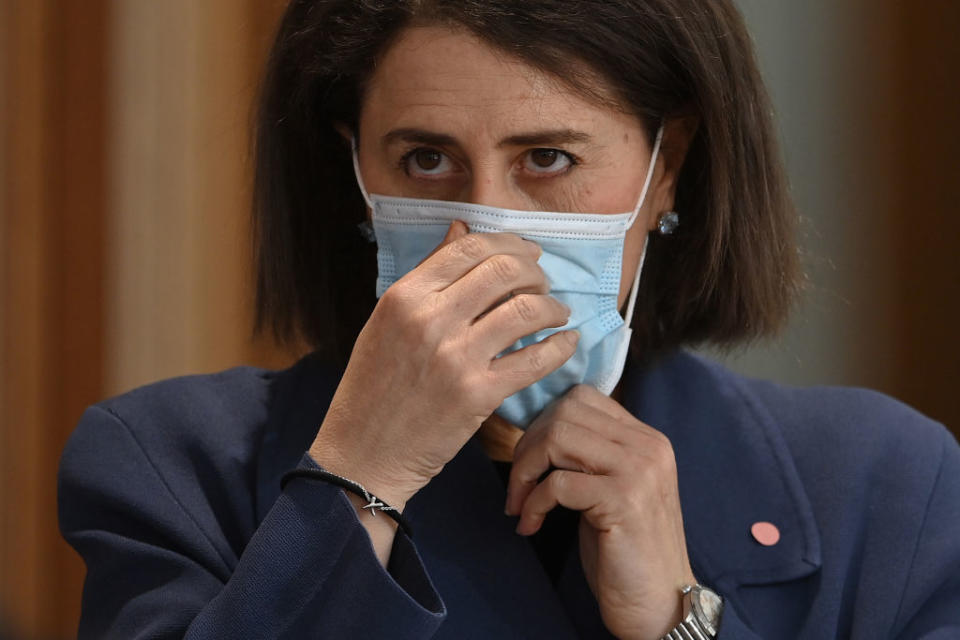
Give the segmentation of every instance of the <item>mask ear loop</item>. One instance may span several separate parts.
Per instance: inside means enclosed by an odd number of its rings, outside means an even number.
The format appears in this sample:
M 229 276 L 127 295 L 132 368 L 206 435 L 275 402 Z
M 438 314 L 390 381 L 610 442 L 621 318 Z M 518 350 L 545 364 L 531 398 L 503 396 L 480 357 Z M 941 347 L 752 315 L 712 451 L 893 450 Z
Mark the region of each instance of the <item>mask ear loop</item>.
M 652 153 L 651 160 L 639 200 L 627 224 L 628 229 L 632 227 L 644 202 L 651 183 L 663 136 L 663 124 L 661 123 L 657 133 Z M 640 258 L 631 288 L 625 318 L 627 330 L 631 328 L 632 320 L 639 286 L 639 282 L 645 260 L 649 237 L 649 231 L 645 236 Z
M 375 207 L 365 187 L 360 171 L 358 157 L 358 149 L 355 135 L 351 135 L 352 160 L 355 177 L 356 180 L 365 202 L 372 211 Z

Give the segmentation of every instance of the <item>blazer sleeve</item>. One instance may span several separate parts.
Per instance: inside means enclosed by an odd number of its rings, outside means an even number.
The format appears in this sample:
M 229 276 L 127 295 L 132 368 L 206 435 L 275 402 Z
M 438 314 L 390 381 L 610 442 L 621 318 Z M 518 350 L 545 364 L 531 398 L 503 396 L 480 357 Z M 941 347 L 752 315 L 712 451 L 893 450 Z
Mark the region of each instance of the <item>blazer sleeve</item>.
M 942 429 L 942 451 L 940 465 L 933 485 L 927 493 L 918 497 L 927 503 L 920 534 L 915 544 L 910 572 L 899 607 L 896 637 L 905 640 L 946 640 L 950 638 L 960 638 L 960 445 L 946 429 Z
M 371 638 L 426 639 L 434 634 L 447 613 L 411 540 L 398 529 L 388 569 L 379 564 L 367 533 L 349 500 L 338 487 L 302 478 L 293 478 L 234 560 L 223 555 L 223 541 L 214 541 L 191 514 L 190 505 L 177 496 L 130 428 L 115 414 L 97 406 L 86 411 L 62 457 L 59 479 L 59 512 L 62 534 L 84 559 L 87 570 L 78 638 L 191 638 Z M 315 466 L 306 455 L 300 465 Z M 190 473 L 179 469 L 167 473 Z

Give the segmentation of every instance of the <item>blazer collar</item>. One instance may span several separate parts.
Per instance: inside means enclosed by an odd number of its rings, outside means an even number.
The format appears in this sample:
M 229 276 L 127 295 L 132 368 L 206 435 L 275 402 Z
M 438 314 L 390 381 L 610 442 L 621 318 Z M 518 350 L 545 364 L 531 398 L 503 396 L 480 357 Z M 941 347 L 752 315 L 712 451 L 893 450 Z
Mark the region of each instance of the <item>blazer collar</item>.
M 716 364 L 685 352 L 674 353 L 644 372 L 630 366 L 623 382 L 624 406 L 640 419 L 669 437 L 675 451 L 685 530 L 693 569 L 699 580 L 726 591 L 737 585 L 782 582 L 806 576 L 819 569 L 821 562 L 820 538 L 813 511 L 778 422 L 768 407 L 761 403 L 752 385 L 766 384 L 749 381 Z M 771 522 L 781 531 L 779 543 L 765 547 L 753 539 L 750 527 L 757 522 Z

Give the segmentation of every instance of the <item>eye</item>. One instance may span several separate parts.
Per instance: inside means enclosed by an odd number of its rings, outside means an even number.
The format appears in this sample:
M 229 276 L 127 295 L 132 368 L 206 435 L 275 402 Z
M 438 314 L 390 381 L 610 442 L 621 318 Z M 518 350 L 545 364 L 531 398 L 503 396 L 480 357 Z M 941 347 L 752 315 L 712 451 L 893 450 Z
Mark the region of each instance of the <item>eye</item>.
M 403 168 L 409 175 L 432 176 L 440 175 L 449 171 L 452 169 L 452 162 L 446 155 L 441 152 L 431 148 L 416 148 L 404 155 L 401 163 Z
M 524 160 L 524 169 L 532 173 L 543 175 L 550 175 L 560 173 L 566 170 L 575 164 L 573 158 L 565 152 L 555 149 L 543 148 L 539 148 L 528 151 Z

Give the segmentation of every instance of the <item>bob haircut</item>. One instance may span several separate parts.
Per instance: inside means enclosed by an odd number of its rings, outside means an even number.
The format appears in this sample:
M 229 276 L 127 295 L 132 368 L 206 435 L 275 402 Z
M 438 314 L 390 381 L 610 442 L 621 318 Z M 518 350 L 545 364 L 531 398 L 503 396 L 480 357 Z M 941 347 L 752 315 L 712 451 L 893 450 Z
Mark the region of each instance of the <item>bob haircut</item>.
M 698 126 L 677 181 L 675 205 L 682 223 L 673 236 L 651 235 L 633 321 L 632 354 L 643 361 L 674 348 L 708 342 L 723 347 L 775 333 L 786 319 L 799 283 L 794 213 L 787 191 L 771 118 L 771 109 L 743 20 L 730 0 L 333 0 L 292 0 L 284 15 L 269 58 L 256 123 L 254 231 L 257 330 L 268 328 L 283 342 L 304 340 L 340 367 L 346 364 L 354 343 L 375 304 L 376 253 L 356 228 L 365 218 L 365 205 L 353 176 L 350 149 L 333 125 L 340 122 L 356 130 L 365 87 L 380 57 L 405 27 L 439 24 L 467 30 L 487 44 L 555 76 L 595 100 L 597 76 L 606 84 L 602 93 L 613 96 L 618 109 L 638 116 L 651 139 L 662 119 L 695 116 Z

